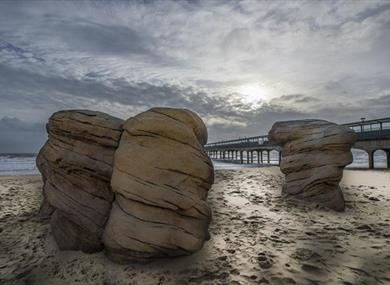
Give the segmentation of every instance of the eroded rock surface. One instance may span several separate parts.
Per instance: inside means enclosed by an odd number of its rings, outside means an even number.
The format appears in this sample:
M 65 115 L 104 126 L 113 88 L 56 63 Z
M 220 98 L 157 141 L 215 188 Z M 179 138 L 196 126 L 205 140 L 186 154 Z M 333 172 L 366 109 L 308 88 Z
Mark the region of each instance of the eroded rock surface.
M 156 257 L 185 255 L 199 250 L 205 241 L 209 238 L 208 227 L 211 217 L 211 211 L 206 202 L 207 195 L 214 178 L 212 163 L 204 151 L 203 146 L 207 140 L 207 130 L 201 119 L 195 114 L 188 110 L 164 108 L 154 108 L 127 120 L 123 126 L 123 132 L 119 146 L 115 154 L 115 161 L 111 183 L 112 189 L 115 193 L 115 200 L 105 230 L 103 238 L 107 255 L 114 261 L 123 263 L 132 260 L 146 260 Z
M 347 127 L 321 120 L 300 120 L 292 121 L 276 122 L 268 134 L 270 141 L 282 146 L 282 158 L 280 167 L 282 172 L 286 175 L 283 189 L 283 193 L 296 198 L 318 203 L 335 210 L 340 211 L 344 210 L 345 205 L 343 195 L 339 185 L 343 172 L 343 168 L 352 162 L 353 158 L 350 150 L 356 139 L 356 135 L 352 130 Z
M 51 218 L 52 231 L 56 241 L 61 249 L 81 250 L 87 252 L 93 252 L 101 250 L 103 246 L 101 238 L 114 196 L 110 188 L 114 153 L 118 145 L 122 130 L 121 126 L 124 121 L 103 113 L 83 110 L 59 111 L 51 116 L 47 125 L 48 140 L 39 153 L 37 160 L 37 165 L 43 177 L 44 185 L 43 189 L 44 199 L 41 209 L 42 215 L 48 215 L 55 211 Z

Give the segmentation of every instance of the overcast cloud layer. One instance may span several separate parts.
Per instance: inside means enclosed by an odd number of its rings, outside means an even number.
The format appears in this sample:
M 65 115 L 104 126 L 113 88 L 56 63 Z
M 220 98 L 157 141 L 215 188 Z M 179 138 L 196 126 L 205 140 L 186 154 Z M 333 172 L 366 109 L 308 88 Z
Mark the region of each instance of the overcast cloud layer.
M 51 113 L 61 109 L 84 108 L 99 110 L 124 118 L 131 116 L 154 106 L 186 107 L 197 112 L 208 124 L 210 141 L 246 136 L 266 134 L 275 120 L 318 118 L 339 122 L 358 121 L 360 117 L 377 118 L 390 116 L 390 1 L 313 1 L 303 2 L 283 1 L 166 1 L 105 2 L 57 1 L 0 1 L 0 152 L 37 151 L 45 139 L 44 125 Z

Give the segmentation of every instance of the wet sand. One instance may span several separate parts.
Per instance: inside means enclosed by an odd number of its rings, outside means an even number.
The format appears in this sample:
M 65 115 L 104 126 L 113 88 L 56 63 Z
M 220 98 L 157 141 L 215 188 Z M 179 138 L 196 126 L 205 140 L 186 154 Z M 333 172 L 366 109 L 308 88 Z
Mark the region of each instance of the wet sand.
M 117 265 L 106 259 L 103 253 L 88 254 L 72 251 L 61 252 L 57 248 L 49 232 L 49 222 L 37 216 L 41 198 L 41 181 L 40 176 L 0 177 L 0 284 L 230 284 L 390 284 L 390 171 L 369 171 L 345 170 L 342 185 L 347 207 L 343 214 L 310 205 L 300 204 L 283 199 L 280 193 L 283 177 L 277 167 L 266 167 L 235 170 L 216 170 L 216 180 L 208 199 L 213 211 L 213 219 L 210 229 L 211 237 L 202 250 L 191 256 L 172 259 L 157 260 L 148 264 Z

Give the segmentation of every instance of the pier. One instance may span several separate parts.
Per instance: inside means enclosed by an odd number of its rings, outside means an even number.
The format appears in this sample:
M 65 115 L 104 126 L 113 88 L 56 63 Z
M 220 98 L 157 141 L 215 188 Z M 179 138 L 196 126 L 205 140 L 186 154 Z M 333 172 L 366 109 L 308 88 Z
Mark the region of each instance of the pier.
M 267 135 L 256 136 L 210 143 L 205 146 L 205 150 L 212 159 L 221 160 L 228 162 L 258 164 L 271 163 L 271 152 L 277 152 L 277 163 L 280 164 L 281 158 L 281 148 L 277 145 L 271 143 L 268 139 Z M 358 138 L 353 148 L 365 151 L 368 155 L 368 166 L 371 170 L 375 167 L 374 156 L 375 152 L 382 149 L 386 155 L 387 168 L 390 168 L 390 117 L 380 119 L 370 120 L 361 119 L 361 121 L 343 124 L 341 124 L 354 130 Z

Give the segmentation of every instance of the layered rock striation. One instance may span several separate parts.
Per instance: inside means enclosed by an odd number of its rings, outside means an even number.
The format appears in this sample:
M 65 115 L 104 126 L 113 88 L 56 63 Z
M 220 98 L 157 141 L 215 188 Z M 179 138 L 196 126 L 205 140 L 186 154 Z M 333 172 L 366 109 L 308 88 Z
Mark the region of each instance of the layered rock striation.
M 118 148 L 115 154 L 115 160 L 111 185 L 116 197 L 104 233 L 104 242 L 108 256 L 118 262 L 126 262 L 130 260 L 145 260 L 156 257 L 185 255 L 199 250 L 209 237 L 208 228 L 211 218 L 211 212 L 206 200 L 208 192 L 213 182 L 213 165 L 203 149 L 203 145 L 207 142 L 207 130 L 201 119 L 191 111 L 187 110 L 163 108 L 155 108 L 138 115 L 126 121 L 123 126 L 124 131 Z
M 43 190 L 44 201 L 41 210 L 49 214 L 54 211 L 51 220 L 52 231 L 58 246 L 62 249 L 81 250 L 87 252 L 93 252 L 101 250 L 103 246 L 101 238 L 114 196 L 110 188 L 114 153 L 118 145 L 122 130 L 121 126 L 123 121 L 103 113 L 83 110 L 74 110 L 70 111 L 60 111 L 51 116 L 47 125 L 48 140 L 41 150 L 37 158 L 37 165 L 42 175 L 44 183 Z
M 270 141 L 279 145 L 282 147 L 281 171 L 286 175 L 283 187 L 283 193 L 289 196 L 300 199 L 321 204 L 329 208 L 339 211 L 343 211 L 345 206 L 343 195 L 339 185 L 343 172 L 343 168 L 352 162 L 353 158 L 350 150 L 356 139 L 356 135 L 353 130 L 327 121 L 319 120 L 300 120 L 294 121 L 275 122 L 270 131 L 268 136 Z

